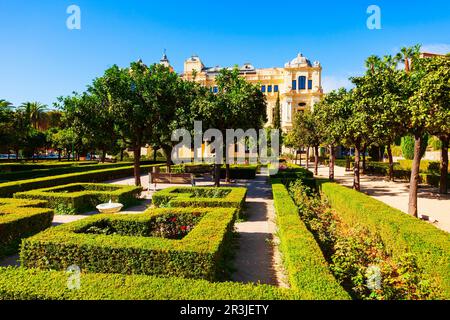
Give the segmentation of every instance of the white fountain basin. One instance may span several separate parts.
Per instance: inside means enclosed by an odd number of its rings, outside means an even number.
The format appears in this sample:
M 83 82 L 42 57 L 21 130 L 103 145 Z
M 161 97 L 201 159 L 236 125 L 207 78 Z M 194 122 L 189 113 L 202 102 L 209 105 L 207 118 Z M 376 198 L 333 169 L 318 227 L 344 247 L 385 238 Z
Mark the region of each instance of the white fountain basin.
M 106 204 L 101 204 L 96 207 L 99 212 L 105 214 L 112 214 L 120 212 L 123 209 L 124 205 L 119 203 L 104 203 Z

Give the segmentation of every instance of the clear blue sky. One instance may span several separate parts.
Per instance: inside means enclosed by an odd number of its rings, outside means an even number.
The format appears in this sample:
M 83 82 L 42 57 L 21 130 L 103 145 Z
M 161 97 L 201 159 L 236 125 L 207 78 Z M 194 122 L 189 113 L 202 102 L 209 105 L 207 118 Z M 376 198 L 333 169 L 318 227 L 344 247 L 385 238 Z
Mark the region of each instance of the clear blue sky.
M 257 67 L 281 66 L 301 52 L 313 61 L 318 60 L 323 64 L 324 88 L 328 90 L 347 84 L 348 77 L 362 72 L 365 58 L 372 54 L 394 54 L 400 47 L 420 43 L 428 50 L 450 52 L 450 0 L 406 1 L 400 0 L 294 1 L 236 0 L 218 1 L 195 0 L 187 1 L 158 1 L 130 0 L 124 1 L 66 0 L 0 0 L 0 99 L 7 99 L 17 105 L 24 101 L 38 101 L 51 105 L 59 95 L 67 95 L 74 91 L 82 91 L 88 83 L 113 64 L 125 66 L 141 57 L 147 64 L 158 61 L 165 47 L 175 71 L 182 71 L 184 60 L 194 53 L 198 54 L 207 66 L 242 64 L 250 61 Z M 381 8 L 382 30 L 370 30 L 366 27 L 367 7 L 375 3 Z M 66 26 L 67 6 L 75 4 L 81 8 L 81 30 L 68 30 Z

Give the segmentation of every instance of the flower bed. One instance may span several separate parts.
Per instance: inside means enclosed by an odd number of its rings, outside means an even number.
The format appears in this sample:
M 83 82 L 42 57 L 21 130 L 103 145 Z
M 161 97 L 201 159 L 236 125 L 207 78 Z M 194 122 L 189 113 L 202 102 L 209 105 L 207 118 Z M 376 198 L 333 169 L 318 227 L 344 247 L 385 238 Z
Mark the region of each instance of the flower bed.
M 236 209 L 222 208 L 199 209 L 193 208 L 176 209 L 152 209 L 141 215 L 99 215 L 48 230 L 23 241 L 20 257 L 24 267 L 33 268 L 63 270 L 72 265 L 77 265 L 85 272 L 157 275 L 164 277 L 178 277 L 213 280 L 219 279 L 223 271 L 223 254 L 230 241 Z
M 17 199 L 0 199 L 0 257 L 15 253 L 22 238 L 24 238 L 35 234 L 51 226 L 53 218 L 53 210 L 43 208 L 45 201 L 16 200 Z
M 55 209 L 55 214 L 79 214 L 94 210 L 97 205 L 108 202 L 111 200 L 116 203 L 121 203 L 126 207 L 135 204 L 139 196 L 142 191 L 142 187 L 129 186 L 105 184 L 76 183 L 67 185 L 29 191 L 15 194 L 13 198 L 22 199 L 38 199 L 47 201 L 47 207 Z

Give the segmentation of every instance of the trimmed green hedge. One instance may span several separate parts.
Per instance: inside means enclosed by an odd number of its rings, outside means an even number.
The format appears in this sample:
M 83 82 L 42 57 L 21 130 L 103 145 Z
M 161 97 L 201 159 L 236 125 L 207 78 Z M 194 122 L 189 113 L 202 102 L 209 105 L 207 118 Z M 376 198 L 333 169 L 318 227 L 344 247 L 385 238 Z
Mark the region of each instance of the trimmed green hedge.
M 57 214 L 64 214 L 63 210 L 72 214 L 79 214 L 91 211 L 95 209 L 97 205 L 108 202 L 111 200 L 122 204 L 127 207 L 136 203 L 139 196 L 142 191 L 142 187 L 120 185 L 102 184 L 77 183 L 67 185 L 23 192 L 14 194 L 14 198 L 20 199 L 47 200 L 47 207 L 57 209 Z
M 425 222 L 408 215 L 364 194 L 334 183 L 319 181 L 320 187 L 332 207 L 343 222 L 349 225 L 360 224 L 379 234 L 387 249 L 391 252 L 393 257 L 398 257 L 407 252 L 414 254 L 417 258 L 418 265 L 431 277 L 435 285 L 442 290 L 442 294 L 445 299 L 450 299 L 450 235 Z
M 92 171 L 96 170 L 109 169 L 129 166 L 133 163 L 118 163 L 114 164 L 96 164 L 80 166 L 58 167 L 53 168 L 37 169 L 21 171 L 1 173 L 0 176 L 0 182 L 10 182 L 14 181 L 39 178 L 73 173 Z
M 53 161 L 51 162 L 43 162 L 29 163 L 31 162 L 26 163 L 22 162 L 12 163 L 0 163 L 0 172 L 13 172 L 24 171 L 44 169 L 59 168 L 69 167 L 86 166 L 94 165 L 98 164 L 98 161 L 94 161 L 72 162 L 57 162 Z
M 97 170 L 85 172 L 68 174 L 42 178 L 26 180 L 4 183 L 0 183 L 0 197 L 12 197 L 15 193 L 27 191 L 36 189 L 47 188 L 66 184 L 83 182 L 94 183 L 117 179 L 133 176 L 134 170 L 132 166 L 124 167 L 109 169 Z M 146 169 L 162 165 L 158 164 L 156 165 L 141 165 L 142 173 Z
M 172 187 L 159 191 L 152 196 L 152 203 L 157 207 L 221 207 L 234 208 L 238 209 L 239 216 L 243 211 L 247 192 L 247 188 L 230 188 L 224 187 L 220 188 L 208 187 Z
M 230 168 L 230 178 L 233 179 L 238 179 L 251 180 L 256 178 L 257 170 L 258 172 L 259 166 L 257 165 L 231 165 Z M 221 172 L 221 179 L 225 179 L 226 177 L 226 169 L 222 167 Z
M 231 238 L 235 216 L 235 209 L 225 208 L 198 209 L 194 208 L 151 209 L 143 214 L 135 215 L 98 215 L 48 230 L 23 241 L 20 254 L 22 265 L 29 268 L 63 270 L 72 265 L 78 265 L 84 272 L 157 275 L 164 277 L 172 277 L 176 276 L 188 278 L 214 280 L 219 279 L 223 269 L 223 253 Z M 187 216 L 200 221 L 181 239 L 173 239 L 155 235 L 162 229 L 173 228 L 172 220 L 186 221 Z M 188 231 L 185 224 L 183 230 Z
M 286 188 L 279 179 L 272 179 L 272 185 L 275 209 L 277 214 L 277 219 L 278 231 L 281 242 L 281 249 L 285 265 L 287 269 L 291 286 L 295 290 L 302 291 L 310 296 L 310 299 L 329 300 L 350 299 L 349 295 L 338 283 L 331 273 L 321 250 L 314 237 L 308 230 L 300 218 L 297 207 L 292 200 Z
M 12 254 L 16 252 L 21 239 L 35 234 L 51 226 L 53 219 L 53 210 L 42 208 L 46 205 L 45 201 L 15 200 L 17 199 L 0 199 L 0 257 Z
M 229 282 L 217 283 L 212 283 L 205 280 L 198 280 L 170 277 L 172 278 L 158 278 L 153 276 L 112 274 L 98 274 L 94 273 L 82 274 L 80 280 L 81 285 L 79 290 L 69 290 L 67 286 L 68 273 L 60 271 L 45 271 L 33 269 L 15 268 L 0 268 L 0 300 L 274 300 L 297 299 L 308 299 L 302 295 L 293 295 L 293 291 L 286 289 L 280 289 L 276 287 L 267 285 L 242 284 Z

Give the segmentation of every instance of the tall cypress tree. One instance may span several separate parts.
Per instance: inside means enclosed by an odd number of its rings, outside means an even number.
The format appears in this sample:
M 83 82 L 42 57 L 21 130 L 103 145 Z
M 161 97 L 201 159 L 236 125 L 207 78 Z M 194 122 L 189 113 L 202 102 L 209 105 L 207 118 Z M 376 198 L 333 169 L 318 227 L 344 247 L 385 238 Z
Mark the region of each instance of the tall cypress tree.
M 275 106 L 273 120 L 273 125 L 274 129 L 281 129 L 281 112 L 280 99 L 279 92 L 278 94 Z

